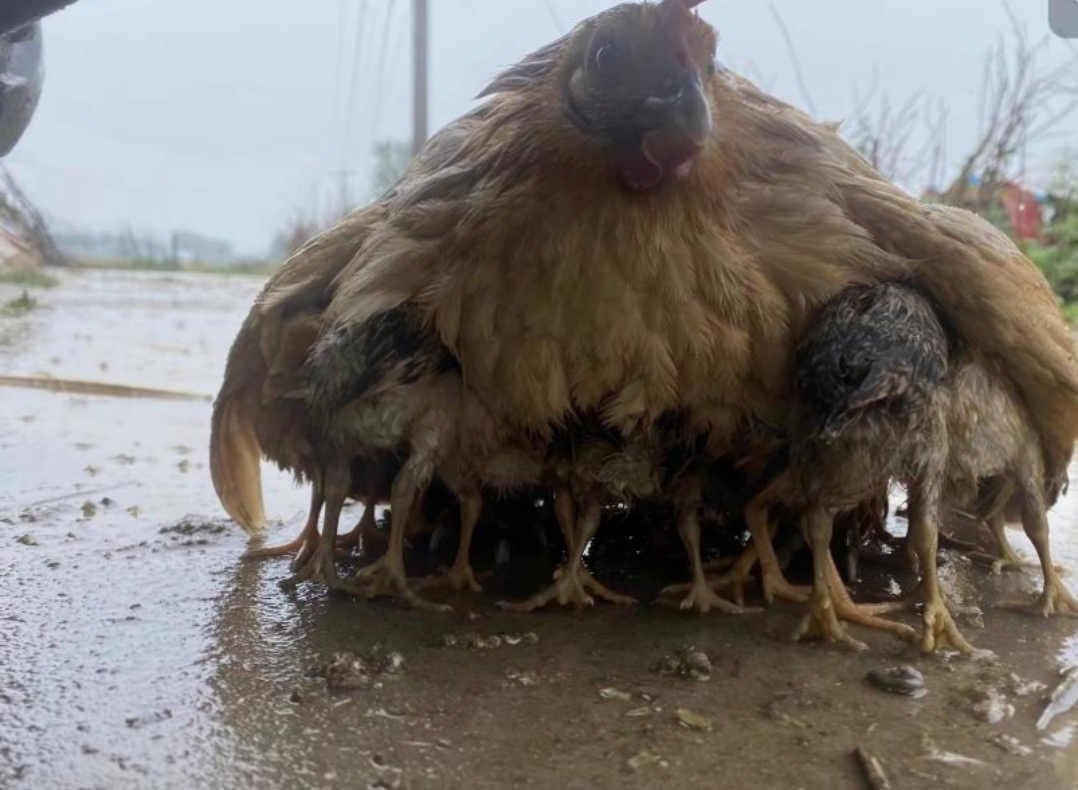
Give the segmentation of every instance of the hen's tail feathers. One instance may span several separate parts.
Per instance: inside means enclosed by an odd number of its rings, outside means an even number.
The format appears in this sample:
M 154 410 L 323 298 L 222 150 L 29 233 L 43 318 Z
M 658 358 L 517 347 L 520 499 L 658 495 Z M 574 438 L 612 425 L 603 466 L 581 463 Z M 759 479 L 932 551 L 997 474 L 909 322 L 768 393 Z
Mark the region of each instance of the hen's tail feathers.
M 212 422 L 210 462 L 212 480 L 221 504 L 232 518 L 250 533 L 261 530 L 265 524 L 261 479 L 261 448 L 250 417 L 237 398 L 225 395 L 221 397 L 215 405 Z

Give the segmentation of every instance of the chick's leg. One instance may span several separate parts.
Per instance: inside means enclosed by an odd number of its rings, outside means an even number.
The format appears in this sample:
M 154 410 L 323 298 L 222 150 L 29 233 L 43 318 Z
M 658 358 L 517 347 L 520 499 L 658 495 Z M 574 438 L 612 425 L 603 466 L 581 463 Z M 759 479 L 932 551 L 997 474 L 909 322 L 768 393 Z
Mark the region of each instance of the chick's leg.
M 753 544 L 756 548 L 761 570 L 761 581 L 765 600 L 770 606 L 776 598 L 802 603 L 809 599 L 810 590 L 804 587 L 793 585 L 785 578 L 773 546 L 774 529 L 770 521 L 769 510 L 765 504 L 751 504 L 746 510 L 746 518 L 752 538 Z
M 249 560 L 295 555 L 294 566 L 298 566 L 304 564 L 320 541 L 318 523 L 323 502 L 320 485 L 315 481 L 312 485 L 312 499 L 307 519 L 303 528 L 296 538 L 287 543 L 267 548 L 247 550 L 240 559 Z
M 375 519 L 376 512 L 373 498 L 367 498 L 364 503 L 364 509 L 361 517 L 352 530 L 344 535 L 337 537 L 337 548 L 348 550 L 354 547 L 366 556 L 384 551 L 387 541 L 384 535 L 378 531 Z
M 833 528 L 831 514 L 823 507 L 816 506 L 809 509 L 806 515 L 809 536 L 813 557 L 813 584 L 807 612 L 802 622 L 793 634 L 794 640 L 815 639 L 832 642 L 839 642 L 853 649 L 866 649 L 867 646 L 850 636 L 845 627 L 840 621 L 835 611 L 832 576 L 830 572 L 832 565 L 830 546 Z
M 738 606 L 745 606 L 745 587 L 753 578 L 755 569 L 758 563 L 759 554 L 754 543 L 750 543 L 731 563 L 727 562 L 727 572 L 716 578 L 712 579 L 709 583 L 713 590 L 728 588 L 731 600 Z M 692 585 L 676 585 L 668 588 L 663 592 L 686 592 Z
M 1036 549 L 1044 578 L 1042 595 L 1032 603 L 1003 603 L 1001 607 L 1023 610 L 1047 617 L 1054 615 L 1078 616 L 1078 602 L 1063 583 L 1051 556 L 1049 524 L 1042 496 L 1037 492 L 1027 492 L 1023 503 L 1022 518 L 1024 530 Z
M 482 588 L 476 579 L 470 560 L 470 548 L 475 529 L 482 511 L 482 497 L 477 491 L 460 495 L 460 526 L 461 532 L 456 556 L 453 564 L 449 571 L 439 576 L 424 580 L 420 584 L 422 589 L 433 587 L 447 587 L 457 590 L 468 590 L 474 593 L 482 592 Z
M 568 561 L 555 572 L 555 581 L 545 590 L 520 603 L 498 603 L 502 608 L 511 611 L 533 611 L 552 602 L 562 606 L 586 607 L 594 605 L 593 595 L 616 604 L 632 604 L 633 599 L 613 593 L 594 579 L 583 564 L 583 553 L 598 529 L 601 516 L 601 508 L 596 498 L 590 498 L 579 515 L 568 489 L 559 489 L 555 494 L 554 503 L 557 520 L 566 541 Z
M 747 610 L 717 595 L 711 588 L 706 577 L 700 551 L 700 539 L 699 506 L 700 496 L 698 488 L 695 488 L 679 497 L 678 508 L 678 530 L 688 556 L 691 572 L 691 580 L 688 586 L 688 593 L 679 604 L 681 611 L 693 610 L 700 614 L 707 614 L 712 608 L 731 614 L 741 614 Z M 667 588 L 664 593 L 673 592 L 675 588 Z
M 350 473 L 347 464 L 331 462 L 324 469 L 320 483 L 316 483 L 315 488 L 320 490 L 315 494 L 312 503 L 312 511 L 316 500 L 320 508 L 324 495 L 325 509 L 322 537 L 307 560 L 298 565 L 294 575 L 280 583 L 283 588 L 292 588 L 304 581 L 324 584 L 333 589 L 341 585 L 336 570 L 336 538 L 341 512 L 349 491 L 351 482 Z
M 374 563 L 360 570 L 345 586 L 347 590 L 368 598 L 385 597 L 397 598 L 418 609 L 441 612 L 453 611 L 451 606 L 430 602 L 419 596 L 411 586 L 406 574 L 404 563 L 404 543 L 407 526 L 421 486 L 425 486 L 430 477 L 416 460 L 410 459 L 399 472 L 392 485 L 391 498 L 392 519 L 389 546 L 386 555 Z
M 1011 544 L 1006 534 L 1005 517 L 1005 510 L 1001 507 L 997 512 L 985 519 L 984 523 L 992 534 L 993 541 L 996 547 L 996 554 L 990 554 L 979 549 L 968 553 L 970 558 L 977 563 L 990 566 L 994 574 L 999 575 L 1007 571 L 1017 571 L 1027 568 L 1039 567 L 1038 563 L 1030 562 L 1017 553 Z
M 909 502 L 909 543 L 916 555 L 921 575 L 920 590 L 924 600 L 923 625 L 921 639 L 921 651 L 929 655 L 942 647 L 949 647 L 971 656 L 978 652 L 963 636 L 955 624 L 940 588 L 937 569 L 938 544 L 939 540 L 938 517 L 940 511 L 938 481 L 931 479 L 918 482 L 911 486 Z

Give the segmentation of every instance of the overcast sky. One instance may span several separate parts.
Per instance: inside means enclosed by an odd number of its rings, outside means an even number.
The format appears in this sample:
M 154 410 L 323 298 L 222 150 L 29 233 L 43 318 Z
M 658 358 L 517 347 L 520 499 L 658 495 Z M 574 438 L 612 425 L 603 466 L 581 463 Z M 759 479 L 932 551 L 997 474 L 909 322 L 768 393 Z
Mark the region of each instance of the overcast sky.
M 369 199 L 372 142 L 410 136 L 410 0 L 82 0 L 47 21 L 45 27 L 47 77 L 42 103 L 27 136 L 6 162 L 49 215 L 86 230 L 136 229 L 160 233 L 183 228 L 228 240 L 245 253 L 264 254 L 274 233 L 296 212 L 326 203 L 345 171 L 355 199 Z M 850 113 L 858 86 L 865 92 L 877 73 L 884 90 L 899 103 L 920 90 L 945 100 L 950 108 L 948 147 L 954 159 L 976 132 L 984 51 L 1009 28 L 1005 7 L 994 0 L 774 0 L 794 39 L 818 116 L 837 121 Z M 435 129 L 462 113 L 488 77 L 583 18 L 613 4 L 602 0 L 432 0 L 432 122 Z M 710 0 L 701 13 L 721 30 L 720 59 L 798 105 L 804 105 L 778 28 L 764 0 Z M 1047 0 L 1012 0 L 1013 9 L 1035 41 L 1048 34 Z M 1033 179 L 1042 178 L 1052 151 L 1044 149 L 1030 165 Z M 1058 63 L 1070 52 L 1054 39 L 1043 56 Z M 1078 118 L 1049 148 L 1078 140 Z

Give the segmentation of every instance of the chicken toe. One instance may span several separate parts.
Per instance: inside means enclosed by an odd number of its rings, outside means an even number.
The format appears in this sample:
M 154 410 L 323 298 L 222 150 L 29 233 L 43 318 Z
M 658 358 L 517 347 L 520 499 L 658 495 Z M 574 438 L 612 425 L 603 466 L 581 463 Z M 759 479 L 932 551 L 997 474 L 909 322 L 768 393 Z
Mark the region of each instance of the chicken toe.
M 404 602 L 416 609 L 444 613 L 453 611 L 452 606 L 429 601 L 419 595 L 413 587 L 405 572 L 402 557 L 394 557 L 392 547 L 389 553 L 374 563 L 360 570 L 353 578 L 342 583 L 341 589 L 369 600 L 382 597 L 390 597 Z
M 522 602 L 499 602 L 498 606 L 505 610 L 530 612 L 543 607 L 552 602 L 562 606 L 573 606 L 578 609 L 593 606 L 596 597 L 609 602 L 623 605 L 635 603 L 634 599 L 613 593 L 595 579 L 583 563 L 583 553 L 597 531 L 601 515 L 601 508 L 597 499 L 591 499 L 586 505 L 578 519 L 571 515 L 573 508 L 558 509 L 560 525 L 566 540 L 569 557 L 568 562 L 556 570 L 554 582 L 546 589 Z
M 477 493 L 461 497 L 461 533 L 456 557 L 449 571 L 437 576 L 422 580 L 418 585 L 420 589 L 428 589 L 434 587 L 447 587 L 454 590 L 465 590 L 475 593 L 482 592 L 482 587 L 477 580 L 470 562 L 470 550 L 472 539 L 482 508 L 482 499 Z
M 747 611 L 741 606 L 719 596 L 711 587 L 706 577 L 700 549 L 699 492 L 698 487 L 692 486 L 678 498 L 678 530 L 689 560 L 691 581 L 686 585 L 665 588 L 664 595 L 687 590 L 687 595 L 679 602 L 679 608 L 683 611 L 694 611 L 699 614 L 707 614 L 713 609 L 731 614 L 741 614 Z

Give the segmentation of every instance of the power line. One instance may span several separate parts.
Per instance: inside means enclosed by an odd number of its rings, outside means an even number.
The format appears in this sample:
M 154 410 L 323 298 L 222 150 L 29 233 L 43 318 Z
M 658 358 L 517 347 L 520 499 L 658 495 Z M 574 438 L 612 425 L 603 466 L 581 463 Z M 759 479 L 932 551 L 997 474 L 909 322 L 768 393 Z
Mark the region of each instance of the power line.
M 560 34 L 565 34 L 565 27 L 555 9 L 551 0 L 541 0 L 544 6 L 553 23 Z
M 357 24 L 355 29 L 354 44 L 352 55 L 352 64 L 344 125 L 344 139 L 342 145 L 342 163 L 346 161 L 347 151 L 351 149 L 352 131 L 352 126 L 359 87 L 359 77 L 364 49 L 363 42 L 366 25 L 369 0 L 361 0 Z
M 339 158 L 343 153 L 343 140 L 336 139 L 341 129 L 341 110 L 342 98 L 341 94 L 343 81 L 344 59 L 346 42 L 345 31 L 347 20 L 347 9 L 346 0 L 339 0 L 338 7 L 336 54 L 331 101 L 332 106 L 331 110 L 332 114 L 330 125 L 330 138 L 328 151 L 338 154 L 338 165 L 343 164 Z
M 810 112 L 814 117 L 817 113 L 815 103 L 808 88 L 797 52 L 790 32 L 783 18 L 774 3 L 770 3 L 769 8 L 772 16 L 780 30 L 791 62 L 798 87 L 803 99 L 806 103 Z
M 370 126 L 372 141 L 376 137 L 380 122 L 380 118 L 385 86 L 385 79 L 390 36 L 392 26 L 394 5 L 390 0 L 387 4 L 378 56 L 378 66 L 375 89 L 375 97 Z

